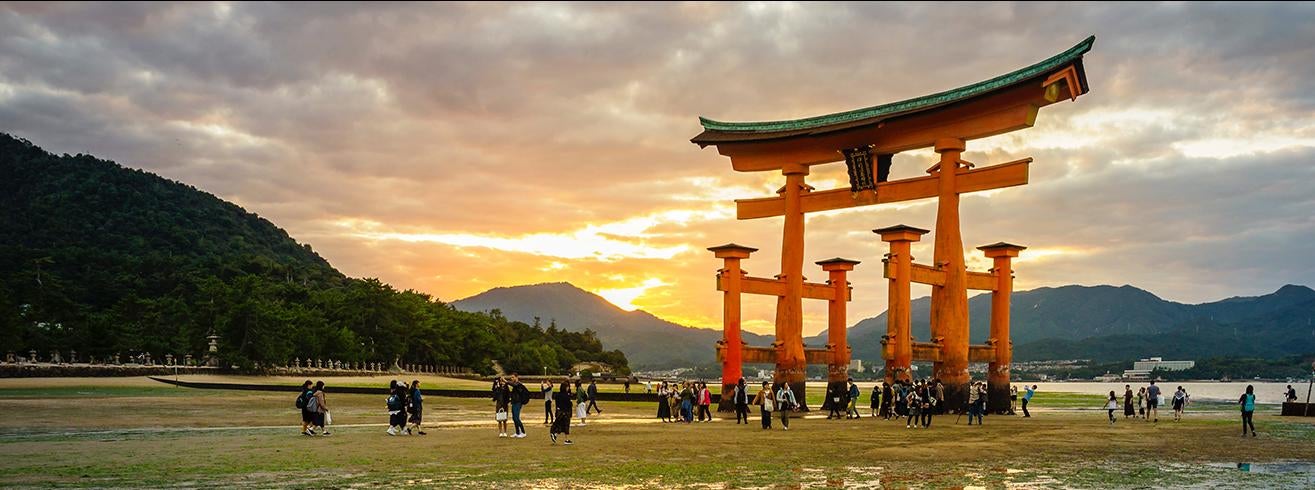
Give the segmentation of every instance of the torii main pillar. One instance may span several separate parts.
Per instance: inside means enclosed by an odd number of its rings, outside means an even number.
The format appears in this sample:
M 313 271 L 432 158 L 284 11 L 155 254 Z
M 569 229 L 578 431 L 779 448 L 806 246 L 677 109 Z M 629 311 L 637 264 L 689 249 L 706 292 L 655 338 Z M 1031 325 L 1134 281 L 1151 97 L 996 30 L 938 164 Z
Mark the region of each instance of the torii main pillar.
M 956 182 L 960 171 L 960 157 L 965 148 L 964 140 L 956 138 L 942 138 L 935 141 L 935 151 L 940 154 L 940 162 L 932 169 L 938 180 L 938 205 L 934 244 L 934 267 L 944 270 L 944 285 L 932 287 L 930 323 L 933 341 L 939 337 L 943 346 L 939 362 L 933 363 L 933 375 L 945 385 L 945 402 L 948 409 L 956 409 L 965 405 L 968 397 L 967 389 L 970 379 L 968 369 L 968 328 L 967 275 L 960 229 L 959 208 L 959 189 Z
M 786 178 L 786 183 L 782 194 L 785 200 L 783 239 L 781 257 L 781 279 L 785 284 L 785 295 L 778 297 L 775 325 L 776 368 L 774 374 L 774 387 L 788 382 L 799 402 L 800 409 L 806 409 L 807 405 L 803 399 L 805 395 L 806 363 L 802 331 L 802 318 L 804 243 L 804 214 L 801 203 L 801 195 L 805 189 L 804 177 L 810 172 L 806 165 L 790 164 L 783 166 L 782 171 Z

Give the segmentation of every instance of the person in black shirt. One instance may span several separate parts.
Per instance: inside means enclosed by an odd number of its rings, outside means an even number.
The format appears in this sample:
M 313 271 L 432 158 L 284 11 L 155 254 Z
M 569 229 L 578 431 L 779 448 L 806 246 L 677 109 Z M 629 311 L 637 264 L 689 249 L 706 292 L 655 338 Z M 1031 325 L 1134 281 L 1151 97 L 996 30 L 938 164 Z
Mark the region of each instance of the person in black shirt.
M 570 422 L 572 417 L 571 408 L 573 405 L 573 395 L 571 392 L 570 385 L 564 380 L 560 385 L 558 391 L 553 394 L 553 401 L 556 408 L 556 412 L 555 417 L 550 428 L 550 438 L 555 445 L 558 438 L 558 434 L 563 434 L 565 438 L 564 444 L 568 445 L 573 444 L 569 437 Z
M 744 378 L 740 378 L 734 388 L 732 394 L 734 407 L 737 419 L 737 424 L 741 423 L 741 419 L 744 424 L 748 425 L 748 412 L 749 398 L 747 394 L 746 382 Z
M 596 413 L 601 414 L 601 410 L 597 404 L 597 389 L 595 381 L 591 380 L 590 384 L 587 389 L 588 401 L 588 405 L 586 409 L 586 413 L 589 413 L 590 409 L 596 411 Z
M 518 438 L 522 438 L 526 437 L 525 429 L 520 417 L 522 408 L 526 404 L 530 403 L 530 394 L 528 389 L 520 382 L 517 374 L 513 373 L 511 376 L 510 395 L 511 401 L 511 415 L 513 420 L 515 433 L 512 437 Z

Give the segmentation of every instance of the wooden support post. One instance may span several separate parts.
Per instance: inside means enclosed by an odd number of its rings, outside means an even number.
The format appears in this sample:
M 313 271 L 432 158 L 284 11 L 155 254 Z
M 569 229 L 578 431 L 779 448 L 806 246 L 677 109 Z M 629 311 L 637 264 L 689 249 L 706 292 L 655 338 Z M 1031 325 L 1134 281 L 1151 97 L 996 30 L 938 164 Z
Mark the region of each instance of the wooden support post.
M 741 334 L 741 280 L 744 273 L 740 266 L 740 261 L 749 257 L 757 249 L 738 245 L 733 243 L 707 249 L 715 253 L 716 257 L 724 260 L 724 266 L 719 272 L 719 279 L 724 287 L 723 312 L 723 337 L 719 347 L 723 350 L 722 363 L 722 388 L 718 411 L 733 411 L 734 407 L 732 396 L 735 386 L 742 377 L 742 362 L 743 342 Z
M 849 284 L 847 280 L 847 272 L 852 270 L 861 262 L 840 258 L 835 258 L 817 262 L 829 274 L 828 283 L 835 291 L 834 298 L 828 301 L 828 350 L 832 353 L 828 365 L 828 381 L 832 383 L 847 381 L 851 352 L 847 342 L 847 302 L 849 298 Z
M 913 354 L 911 335 L 911 305 L 910 288 L 912 271 L 911 243 L 918 241 L 929 231 L 900 224 L 896 226 L 872 230 L 880 235 L 882 240 L 890 243 L 890 250 L 886 262 L 894 265 L 894 274 L 890 276 L 888 288 L 887 333 L 883 339 L 883 343 L 892 347 L 882 349 L 890 354 L 885 357 L 885 379 L 888 384 L 901 380 L 910 380 Z
M 955 138 L 936 139 L 935 150 L 940 156 L 939 169 L 934 172 L 938 179 L 938 206 L 935 233 L 933 265 L 945 271 L 945 285 L 932 287 L 931 304 L 931 336 L 943 338 L 941 361 L 933 364 L 933 375 L 945 385 L 945 401 L 947 410 L 960 410 L 965 406 L 968 396 L 967 390 L 970 377 L 968 370 L 968 333 L 967 276 L 960 229 L 958 176 L 960 168 L 961 155 L 965 148 L 964 140 Z
M 1010 310 L 1013 276 L 1011 265 L 1012 258 L 1018 256 L 1025 247 L 1002 242 L 977 248 L 994 261 L 992 271 L 997 283 L 992 293 L 992 299 L 989 343 L 995 347 L 995 355 L 989 366 L 988 377 L 988 412 L 993 413 L 1007 413 L 1010 407 L 1009 390 L 1012 355 L 1012 343 L 1010 335 Z
M 804 214 L 801 207 L 801 197 L 805 187 L 804 177 L 809 173 L 807 165 L 785 165 L 782 171 L 786 178 L 786 184 L 784 188 L 785 207 L 783 232 L 781 278 L 786 283 L 786 294 L 778 300 L 775 328 L 777 355 L 774 385 L 789 383 L 798 401 L 800 410 L 807 411 L 805 386 L 806 372 L 806 361 L 803 344 L 802 321 L 804 238 Z

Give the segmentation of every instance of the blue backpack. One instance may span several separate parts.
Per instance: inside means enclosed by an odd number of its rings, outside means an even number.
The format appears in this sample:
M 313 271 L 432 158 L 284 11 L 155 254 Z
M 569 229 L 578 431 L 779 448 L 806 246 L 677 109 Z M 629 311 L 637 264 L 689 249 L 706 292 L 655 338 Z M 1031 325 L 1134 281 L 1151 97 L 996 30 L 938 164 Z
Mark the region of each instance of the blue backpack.
M 313 390 L 307 390 L 297 397 L 295 405 L 299 409 L 306 409 L 308 402 L 309 398 L 313 396 Z

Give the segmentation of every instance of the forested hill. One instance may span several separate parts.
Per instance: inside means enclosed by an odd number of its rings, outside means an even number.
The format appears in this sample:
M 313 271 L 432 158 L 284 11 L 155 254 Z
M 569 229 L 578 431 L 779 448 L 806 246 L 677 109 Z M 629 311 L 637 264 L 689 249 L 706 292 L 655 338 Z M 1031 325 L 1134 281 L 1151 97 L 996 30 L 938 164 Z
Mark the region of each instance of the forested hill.
M 0 133 L 0 349 L 17 352 L 76 349 L 83 358 L 117 353 L 202 354 L 208 331 L 220 334 L 222 351 L 233 363 L 249 366 L 281 363 L 298 356 L 349 360 L 461 365 L 485 371 L 492 358 L 513 369 L 552 366 L 564 370 L 577 361 L 594 360 L 626 365 L 621 352 L 605 352 L 593 332 L 545 331 L 495 315 L 461 312 L 416 292 L 400 292 L 376 280 L 348 279 L 316 253 L 267 220 L 193 187 L 86 155 L 53 155 L 26 141 Z

